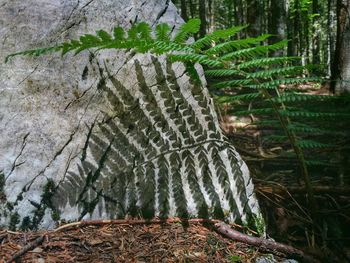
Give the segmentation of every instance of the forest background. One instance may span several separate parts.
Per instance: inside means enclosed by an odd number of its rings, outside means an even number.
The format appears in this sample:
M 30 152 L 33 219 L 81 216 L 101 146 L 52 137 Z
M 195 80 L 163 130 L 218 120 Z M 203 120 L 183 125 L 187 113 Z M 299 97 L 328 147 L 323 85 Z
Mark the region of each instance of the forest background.
M 181 11 L 181 15 L 185 21 L 191 18 L 201 18 L 201 27 L 200 36 L 212 32 L 216 29 L 231 27 L 235 25 L 249 25 L 248 29 L 240 34 L 241 38 L 248 37 L 255 37 L 262 34 L 267 33 L 275 35 L 268 40 L 271 43 L 284 39 L 289 39 L 288 46 L 278 54 L 285 54 L 289 56 L 300 56 L 304 65 L 310 63 L 323 65 L 323 69 L 317 73 L 332 80 L 338 79 L 341 70 L 340 67 L 342 57 L 347 55 L 342 53 L 341 41 L 348 39 L 349 23 L 349 1 L 345 0 L 227 0 L 202 0 L 198 1 L 194 0 L 175 0 L 174 2 Z M 333 91 L 335 87 L 335 81 L 329 81 Z

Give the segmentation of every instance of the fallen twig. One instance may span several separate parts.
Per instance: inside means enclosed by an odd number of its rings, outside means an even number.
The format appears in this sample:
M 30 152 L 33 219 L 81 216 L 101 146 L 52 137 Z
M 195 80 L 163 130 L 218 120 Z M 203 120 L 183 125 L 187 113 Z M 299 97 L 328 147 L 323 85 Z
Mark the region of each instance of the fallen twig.
M 239 232 L 233 229 L 227 224 L 223 222 L 220 222 L 215 224 L 216 231 L 225 236 L 233 240 L 245 243 L 260 248 L 258 249 L 263 249 L 268 250 L 272 252 L 277 252 L 282 253 L 286 255 L 291 258 L 295 258 L 304 262 L 318 262 L 313 258 L 307 255 L 302 251 L 293 247 L 280 243 L 262 238 L 249 236 L 245 234 Z
M 124 225 L 128 225 L 151 224 L 174 223 L 204 223 L 215 224 L 221 222 L 220 220 L 208 219 L 189 219 L 173 218 L 169 218 L 167 219 L 142 219 L 108 220 L 96 220 L 82 221 L 70 223 L 61 226 L 55 229 L 53 232 L 56 232 L 64 230 L 69 228 L 81 226 L 94 225 L 106 225 L 111 224 Z M 253 234 L 257 234 L 256 232 L 243 226 L 236 224 L 230 224 L 230 225 L 240 229 L 244 229 Z
M 6 263 L 10 263 L 17 260 L 18 259 L 23 255 L 29 251 L 32 250 L 38 246 L 44 241 L 45 235 L 43 235 L 37 238 L 32 242 L 26 245 L 19 251 L 14 254 Z

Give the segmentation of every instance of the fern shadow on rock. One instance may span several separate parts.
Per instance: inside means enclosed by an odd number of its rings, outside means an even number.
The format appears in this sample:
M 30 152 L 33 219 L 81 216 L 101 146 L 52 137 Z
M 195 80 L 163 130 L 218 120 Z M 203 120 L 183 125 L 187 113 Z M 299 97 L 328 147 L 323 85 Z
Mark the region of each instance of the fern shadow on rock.
M 253 189 L 249 175 L 244 169 L 245 166 L 233 147 L 227 142 L 218 125 L 215 112 L 209 97 L 198 83 L 191 82 L 185 73 L 184 66 L 178 62 L 176 66 L 163 58 L 146 55 L 140 60 L 136 58 L 127 64 L 127 71 L 135 77 L 136 88 L 131 88 L 107 70 L 99 86 L 106 98 L 106 102 L 112 110 L 106 114 L 103 121 L 95 125 L 87 138 L 87 147 L 77 167 L 70 170 L 54 196 L 54 204 L 61 210 L 68 206 L 73 207 L 78 206 L 80 218 L 106 216 L 110 218 L 123 218 L 127 216 L 139 216 L 144 218 L 177 216 L 183 218 L 196 217 L 225 219 L 238 222 L 246 222 L 253 216 L 258 214 L 258 206 L 253 193 Z M 176 71 L 182 68 L 183 73 L 179 75 Z

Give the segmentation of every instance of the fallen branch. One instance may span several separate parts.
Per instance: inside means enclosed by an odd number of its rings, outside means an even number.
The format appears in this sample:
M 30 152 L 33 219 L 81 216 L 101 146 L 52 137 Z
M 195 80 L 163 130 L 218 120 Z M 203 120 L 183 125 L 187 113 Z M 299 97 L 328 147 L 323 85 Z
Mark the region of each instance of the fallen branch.
M 33 250 L 35 248 L 41 244 L 44 241 L 45 235 L 43 235 L 37 238 L 32 242 L 26 245 L 19 251 L 14 254 L 6 263 L 10 263 L 14 261 L 16 262 L 20 257 L 29 251 Z
M 268 250 L 272 252 L 272 253 L 277 252 L 285 254 L 287 257 L 294 258 L 300 260 L 304 262 L 318 262 L 313 258 L 307 255 L 302 251 L 293 247 L 273 241 L 262 238 L 249 236 L 245 234 L 239 232 L 233 229 L 227 224 L 223 222 L 215 223 L 215 228 L 217 232 L 233 240 L 245 243 L 256 247 L 259 249 Z
M 83 221 L 75 222 L 60 226 L 60 227 L 56 228 L 53 232 L 56 232 L 64 230 L 69 228 L 81 226 L 96 225 L 106 225 L 110 224 L 125 225 L 129 225 L 150 224 L 175 223 L 182 222 L 187 223 L 210 223 L 214 224 L 219 222 L 219 220 L 197 219 L 185 219 L 175 218 L 171 218 L 169 219 L 149 219 L 151 220 L 143 219 L 133 219 L 127 220 L 129 219 L 122 220 L 124 219 L 118 220 L 95 220 Z
M 149 224 L 184 223 L 200 223 L 204 224 L 206 223 L 211 224 L 215 224 L 221 222 L 220 220 L 208 219 L 191 219 L 171 218 L 166 219 L 149 219 L 151 220 L 143 219 L 136 219 L 114 220 L 97 220 L 83 221 L 75 222 L 63 225 L 55 229 L 53 232 L 56 232 L 68 229 L 74 227 L 93 225 L 106 225 L 110 224 L 125 225 L 130 225 Z M 253 234 L 257 234 L 256 232 L 243 226 L 236 224 L 230 224 L 231 226 L 248 231 Z

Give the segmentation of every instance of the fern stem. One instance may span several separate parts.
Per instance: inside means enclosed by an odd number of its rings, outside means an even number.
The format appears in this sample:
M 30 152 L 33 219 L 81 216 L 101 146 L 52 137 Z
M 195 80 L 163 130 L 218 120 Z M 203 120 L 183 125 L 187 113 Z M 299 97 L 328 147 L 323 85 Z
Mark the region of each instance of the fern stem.
M 273 100 L 273 98 L 266 89 L 261 89 L 262 94 L 267 98 L 272 105 L 273 108 L 285 134 L 286 134 L 297 157 L 300 166 L 302 177 L 303 177 L 307 193 L 307 199 L 309 204 L 311 216 L 314 221 L 316 218 L 316 204 L 314 196 L 313 186 L 309 175 L 303 151 L 297 142 L 297 136 L 293 130 L 288 129 L 288 127 L 291 123 L 290 119 L 281 115 L 278 107 Z M 286 108 L 283 102 L 281 102 L 281 106 L 284 110 Z M 280 96 L 277 87 L 276 89 L 276 93 L 278 97 Z

